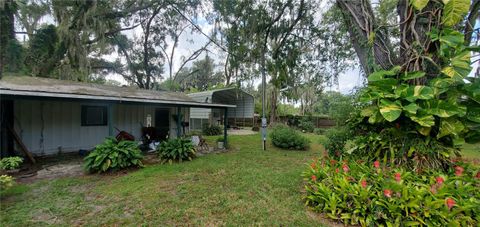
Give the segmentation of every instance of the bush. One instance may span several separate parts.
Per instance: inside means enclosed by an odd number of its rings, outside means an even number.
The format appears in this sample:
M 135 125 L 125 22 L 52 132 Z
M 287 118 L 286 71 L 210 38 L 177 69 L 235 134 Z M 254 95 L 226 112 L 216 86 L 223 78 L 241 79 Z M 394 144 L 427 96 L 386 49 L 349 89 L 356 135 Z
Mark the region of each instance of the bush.
M 2 158 L 0 162 L 0 168 L 4 170 L 9 170 L 18 169 L 23 162 L 23 158 L 16 156 L 14 157 L 10 157 Z
M 344 127 L 337 127 L 329 129 L 324 133 L 327 139 L 327 140 L 324 146 L 326 150 L 331 157 L 335 157 L 340 158 L 343 154 L 344 147 L 346 143 L 346 142 L 349 138 L 349 133 L 350 135 L 348 128 Z
M 144 158 L 136 142 L 123 140 L 124 141 L 118 141 L 113 138 L 106 138 L 102 144 L 97 145 L 95 149 L 85 158 L 85 167 L 87 171 L 92 172 L 99 172 L 114 171 L 125 168 L 130 167 L 143 167 L 141 160 Z
M 171 139 L 163 142 L 157 147 L 157 151 L 159 156 L 162 160 L 162 162 L 167 162 L 177 161 L 181 162 L 185 160 L 192 160 L 195 156 L 195 149 L 191 141 L 187 139 L 181 138 L 174 138 L 176 139 Z
M 353 162 L 349 163 L 323 159 L 312 163 L 303 175 L 306 181 L 306 204 L 316 211 L 326 213 L 326 216 L 346 224 L 368 226 L 406 226 L 415 225 L 438 226 L 478 226 L 480 222 L 480 176 L 480 172 L 472 167 L 463 163 L 458 163 L 446 172 L 431 172 L 420 174 L 403 169 L 394 169 L 385 167 L 377 161 L 372 163 Z
M 302 131 L 309 132 L 313 132 L 315 128 L 315 126 L 313 122 L 310 118 L 311 117 L 305 117 L 301 119 L 299 125 L 298 123 L 298 128 L 302 130 Z
M 221 135 L 222 133 L 222 128 L 220 126 L 214 125 L 205 124 L 202 129 L 202 133 L 207 136 Z
M 252 129 L 252 131 L 260 131 L 260 128 L 257 126 L 253 126 Z
M 2 190 L 2 191 L 7 189 L 13 186 L 14 182 L 14 178 L 11 176 L 5 175 L 1 175 L 0 178 L 0 190 Z
M 313 132 L 318 135 L 322 135 L 325 134 L 326 130 L 325 128 L 315 128 Z
M 305 137 L 295 130 L 287 126 L 283 125 L 278 125 L 273 128 L 272 129 L 272 133 L 271 131 L 270 136 L 272 140 L 273 145 L 280 148 L 289 149 L 302 150 L 306 150 L 309 146 L 310 141 Z

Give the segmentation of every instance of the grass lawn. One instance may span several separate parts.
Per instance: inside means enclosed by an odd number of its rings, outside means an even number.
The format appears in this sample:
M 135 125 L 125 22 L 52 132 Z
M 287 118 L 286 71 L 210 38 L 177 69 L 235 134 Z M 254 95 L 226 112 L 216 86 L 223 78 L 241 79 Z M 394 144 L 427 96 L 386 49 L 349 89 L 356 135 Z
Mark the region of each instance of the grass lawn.
M 479 160 L 480 158 L 480 143 L 475 143 L 477 144 L 466 144 L 463 146 L 462 153 L 463 156 L 468 159 Z
M 1 196 L 0 226 L 85 225 L 125 225 L 138 226 L 144 224 L 156 226 L 163 225 L 235 225 L 298 226 L 315 226 L 322 225 L 322 219 L 309 213 L 302 200 L 303 192 L 301 173 L 305 167 L 304 163 L 319 155 L 322 148 L 318 144 L 318 136 L 308 135 L 313 141 L 311 151 L 290 151 L 278 150 L 269 145 L 268 152 L 261 151 L 260 135 L 230 136 L 231 152 L 222 154 L 212 154 L 200 157 L 191 162 L 168 165 L 152 165 L 140 170 L 126 174 L 108 175 L 94 175 L 37 182 L 32 184 L 15 186 Z

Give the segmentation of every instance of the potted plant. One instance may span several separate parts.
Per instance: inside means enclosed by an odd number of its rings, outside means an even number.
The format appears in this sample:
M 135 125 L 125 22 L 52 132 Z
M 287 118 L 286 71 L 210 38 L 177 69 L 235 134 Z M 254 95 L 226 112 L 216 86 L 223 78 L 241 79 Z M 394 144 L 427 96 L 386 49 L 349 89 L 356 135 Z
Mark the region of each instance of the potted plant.
M 215 141 L 217 141 L 217 145 L 218 149 L 224 149 L 225 148 L 224 143 L 224 138 L 219 138 Z
M 0 169 L 4 170 L 8 173 L 14 173 L 19 172 L 19 168 L 23 161 L 23 158 L 16 156 L 12 157 L 7 157 L 0 160 Z

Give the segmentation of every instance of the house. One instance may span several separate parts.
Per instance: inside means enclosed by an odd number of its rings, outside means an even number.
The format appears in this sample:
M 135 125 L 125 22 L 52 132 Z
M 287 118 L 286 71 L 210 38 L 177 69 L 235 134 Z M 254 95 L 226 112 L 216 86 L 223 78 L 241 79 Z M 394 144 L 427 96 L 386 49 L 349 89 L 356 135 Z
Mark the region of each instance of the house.
M 228 107 L 228 126 L 245 127 L 252 127 L 254 123 L 254 97 L 250 94 L 238 88 L 223 88 L 225 89 L 220 89 L 194 93 L 188 94 L 189 97 L 196 101 L 204 103 L 234 105 L 234 107 Z M 201 130 L 204 124 L 220 124 L 223 120 L 223 115 L 221 110 L 208 108 L 199 108 L 195 107 L 190 109 L 190 130 Z
M 136 89 L 129 87 L 119 87 L 79 82 L 33 77 L 3 77 L 0 81 L 0 97 L 1 105 L 0 109 L 1 127 L 0 147 L 2 156 L 8 155 L 12 150 L 19 147 L 15 140 L 15 133 L 31 153 L 38 156 L 92 149 L 96 145 L 102 142 L 106 136 L 114 136 L 120 131 L 124 131 L 134 136 L 136 140 L 140 140 L 146 129 L 152 129 L 158 140 L 180 136 L 188 130 L 190 112 L 190 108 L 197 107 L 212 109 L 227 114 L 227 108 L 234 108 L 236 105 L 198 102 L 182 93 Z M 224 132 L 226 140 L 226 126 Z

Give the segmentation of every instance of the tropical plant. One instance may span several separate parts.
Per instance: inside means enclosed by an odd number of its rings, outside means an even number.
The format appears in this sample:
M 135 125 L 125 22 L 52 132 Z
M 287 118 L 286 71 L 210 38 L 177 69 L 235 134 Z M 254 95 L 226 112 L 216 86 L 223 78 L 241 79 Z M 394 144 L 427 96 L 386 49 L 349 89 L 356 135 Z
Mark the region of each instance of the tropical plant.
M 307 205 L 320 212 L 324 212 L 327 217 L 350 225 L 373 226 L 410 226 L 414 225 L 427 226 L 477 226 L 480 222 L 480 192 L 478 188 L 480 184 L 480 173 L 478 169 L 465 163 L 457 163 L 446 172 L 432 171 L 421 174 L 402 168 L 392 168 L 382 165 L 379 161 L 369 162 L 358 161 L 354 162 L 341 162 L 329 159 L 314 160 L 303 174 L 306 184 L 306 194 L 305 201 Z
M 137 142 L 124 140 L 118 141 L 114 138 L 106 138 L 102 144 L 97 145 L 93 151 L 84 159 L 85 163 L 85 167 L 88 172 L 99 172 L 114 171 L 130 167 L 143 167 L 142 161 L 143 156 L 138 146 Z
M 342 155 L 344 151 L 344 147 L 351 134 L 349 129 L 345 127 L 335 127 L 327 130 L 326 129 L 325 135 L 327 139 L 324 145 L 325 148 L 329 155 L 332 157 L 340 158 Z
M 222 134 L 222 130 L 220 126 L 216 125 L 212 125 L 207 123 L 208 124 L 204 124 L 202 129 L 202 133 L 207 136 L 221 135 Z
M 178 162 L 187 161 L 191 161 L 195 156 L 196 151 L 195 148 L 190 140 L 182 138 L 175 138 L 162 142 L 157 148 L 157 152 L 159 156 L 163 163 L 167 162 L 180 161 Z
M 2 191 L 7 189 L 13 186 L 14 182 L 14 178 L 11 176 L 5 175 L 1 175 L 0 178 L 0 190 Z
M 2 158 L 0 161 L 0 168 L 4 170 L 9 170 L 18 169 L 23 162 L 23 158 L 16 156 L 12 157 L 10 157 Z
M 436 6 L 443 10 L 441 19 L 443 24 L 431 28 L 425 38 L 432 46 L 428 50 L 416 57 L 425 60 L 422 65 L 416 65 L 412 68 L 410 64 L 394 67 L 388 70 L 378 70 L 368 75 L 368 86 L 360 97 L 360 101 L 371 105 L 362 110 L 361 115 L 367 119 L 370 124 L 380 124 L 390 128 L 397 128 L 409 133 L 403 135 L 406 140 L 421 138 L 428 149 L 433 148 L 439 145 L 444 148 L 434 150 L 431 156 L 425 157 L 418 151 L 424 151 L 416 146 L 404 146 L 397 150 L 390 146 L 391 158 L 396 157 L 409 159 L 415 157 L 434 159 L 445 164 L 452 155 L 458 152 L 459 147 L 466 142 L 474 143 L 480 140 L 480 78 L 467 77 L 471 70 L 471 51 L 479 51 L 480 47 L 468 47 L 465 43 L 464 35 L 454 28 L 468 10 L 470 1 L 444 1 L 445 5 Z M 410 1 L 416 10 L 424 8 L 429 1 Z M 396 151 L 407 155 L 393 155 Z
M 309 146 L 310 142 L 309 140 L 294 129 L 287 126 L 286 125 L 278 124 L 272 128 L 270 135 L 272 142 L 273 145 L 277 147 L 287 149 L 302 150 L 306 150 Z

